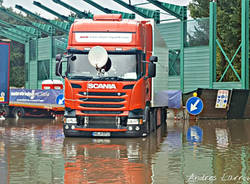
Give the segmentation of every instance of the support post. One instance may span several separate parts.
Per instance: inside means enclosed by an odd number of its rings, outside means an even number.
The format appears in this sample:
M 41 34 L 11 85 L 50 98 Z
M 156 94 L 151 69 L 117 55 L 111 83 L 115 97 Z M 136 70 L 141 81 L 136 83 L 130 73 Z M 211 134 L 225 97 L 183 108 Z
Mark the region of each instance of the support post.
M 53 38 L 53 34 L 51 34 L 50 37 L 50 64 L 49 62 L 50 69 L 50 73 L 49 77 L 52 81 L 53 79 L 53 69 L 52 71 L 53 65 L 53 53 L 54 45 Z
M 37 59 L 35 59 L 37 70 L 36 74 L 37 72 L 36 80 L 36 89 L 39 89 L 38 82 L 38 71 L 39 73 L 38 69 L 38 65 L 39 67 L 38 62 L 39 62 L 38 59 L 38 45 L 39 41 L 38 43 L 38 38 L 34 41 L 36 41 L 36 57 L 35 58 Z
M 209 72 L 210 75 L 209 80 L 209 88 L 213 89 L 213 82 L 217 81 L 216 80 L 216 19 L 217 15 L 216 10 L 217 3 L 216 5 L 216 0 L 212 0 L 210 3 L 209 22 L 209 42 L 210 58 L 209 56 L 210 63 Z
M 187 29 L 186 30 L 187 22 L 186 20 L 181 20 L 181 41 L 180 56 L 180 88 L 182 91 L 183 93 L 184 91 L 184 46 L 186 39 L 185 33 Z
M 180 57 L 180 87 L 183 93 L 184 91 L 184 82 L 185 84 L 184 79 L 184 53 L 185 47 L 187 36 L 187 11 L 183 11 L 181 13 L 181 40 Z M 185 9 L 183 10 L 186 10 L 186 7 L 182 7 Z
M 242 42 L 241 57 L 241 75 L 242 89 L 249 89 L 249 0 L 241 0 L 241 9 L 242 13 L 241 20 L 241 38 Z

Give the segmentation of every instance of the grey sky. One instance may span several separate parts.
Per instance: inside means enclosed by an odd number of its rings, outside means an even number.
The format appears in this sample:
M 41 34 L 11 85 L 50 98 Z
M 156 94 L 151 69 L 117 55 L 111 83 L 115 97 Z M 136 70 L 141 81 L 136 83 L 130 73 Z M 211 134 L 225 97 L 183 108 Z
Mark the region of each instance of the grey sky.
M 11 7 L 10 6 L 14 8 L 16 4 L 20 5 L 29 10 L 39 13 L 42 17 L 49 18 L 53 18 L 55 17 L 51 14 L 41 9 L 34 5 L 33 4 L 33 0 L 3 0 L 3 6 L 7 7 Z M 100 11 L 82 0 L 61 0 L 64 2 L 82 11 L 91 11 L 92 13 L 99 14 L 104 13 Z M 35 0 L 46 6 L 56 11 L 61 14 L 66 15 L 67 15 L 71 12 L 69 10 L 60 5 L 55 3 L 51 0 Z M 92 0 L 106 8 L 117 10 L 125 12 L 132 13 L 127 9 L 123 7 L 111 0 Z M 164 2 L 179 5 L 188 5 L 189 0 L 165 0 L 161 2 Z M 131 0 L 132 4 L 135 4 L 147 2 L 146 0 Z M 139 6 L 141 7 L 153 9 L 158 9 L 158 8 L 152 5 L 142 5 L 144 6 Z M 170 16 L 164 15 L 161 16 L 168 18 Z M 122 0 L 124 1 L 128 3 L 128 0 Z M 15 11 L 19 12 L 18 10 Z

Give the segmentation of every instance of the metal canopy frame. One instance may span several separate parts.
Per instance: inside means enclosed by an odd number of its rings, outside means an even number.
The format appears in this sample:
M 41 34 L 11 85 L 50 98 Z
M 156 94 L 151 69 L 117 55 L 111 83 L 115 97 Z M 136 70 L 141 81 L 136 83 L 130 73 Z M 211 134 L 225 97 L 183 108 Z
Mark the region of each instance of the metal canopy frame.
M 0 24 L 4 25 L 6 27 L 14 29 L 17 31 L 22 32 L 29 36 L 30 38 L 35 37 L 39 36 L 38 35 L 38 33 L 36 29 L 30 27 L 22 26 L 14 25 L 6 22 L 0 19 Z
M 135 19 L 135 14 L 132 14 L 119 11 L 113 10 L 106 8 L 105 8 L 102 6 L 98 4 L 91 0 L 82 0 L 85 2 L 91 5 L 105 13 L 110 14 L 121 14 L 122 16 L 122 18 L 127 19 Z
M 182 20 L 186 20 L 187 18 L 187 7 L 185 6 L 180 6 L 167 3 L 162 2 L 155 0 L 147 0 L 147 1 L 161 9 L 167 12 L 173 16 L 174 16 L 179 19 Z
M 15 14 L 2 7 L 0 7 L 0 11 L 17 20 L 23 22 L 23 23 L 32 27 L 39 31 L 44 33 L 48 35 L 50 35 L 52 33 L 52 29 L 51 26 L 39 24 L 40 23 L 34 23 L 30 22 Z
M 64 2 L 60 0 L 52 0 L 53 2 L 58 4 L 76 13 L 78 17 L 79 18 L 83 18 L 92 19 L 94 15 L 91 13 L 89 13 L 83 12 L 79 10 Z
M 73 23 L 75 19 L 72 17 L 67 17 L 58 13 L 55 11 L 45 6 L 39 2 L 35 1 L 33 1 L 33 4 L 38 7 L 58 17 L 59 18 L 72 24 Z
M 57 24 L 56 23 L 49 20 L 45 18 L 41 17 L 34 13 L 26 9 L 19 5 L 17 5 L 14 7 L 21 11 L 38 19 L 46 23 L 47 24 L 52 26 L 52 28 L 57 29 L 67 34 L 69 30 L 70 29 L 65 29 L 65 27 L 63 27 Z
M 22 44 L 25 44 L 27 42 L 27 38 L 25 36 L 24 38 L 21 36 L 17 34 L 15 34 L 12 32 L 8 30 L 5 30 L 1 25 L 0 28 L 0 35 L 9 39 L 13 40 Z
M 160 23 L 160 12 L 161 11 L 157 10 L 156 11 L 144 8 L 136 7 L 126 3 L 124 1 L 120 0 L 112 0 L 115 2 L 128 9 L 141 16 L 145 18 L 152 18 L 154 19 L 156 23 Z

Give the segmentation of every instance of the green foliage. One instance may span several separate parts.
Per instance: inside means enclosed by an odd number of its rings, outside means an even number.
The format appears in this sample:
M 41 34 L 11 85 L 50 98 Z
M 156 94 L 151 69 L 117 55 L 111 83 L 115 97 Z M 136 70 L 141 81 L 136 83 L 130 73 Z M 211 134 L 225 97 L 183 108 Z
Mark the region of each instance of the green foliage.
M 185 46 L 189 47 L 196 46 L 208 45 L 209 43 L 209 20 L 208 18 L 202 19 L 202 18 L 200 19 L 196 19 L 191 21 L 187 21 L 187 41 Z
M 20 87 L 24 87 L 25 83 L 25 79 L 24 66 L 20 66 L 16 65 L 17 66 L 12 66 L 10 70 L 10 84 L 11 86 Z
M 231 59 L 239 46 L 241 42 L 241 0 L 221 0 L 217 2 L 217 38 L 227 55 L 229 59 Z M 209 0 L 193 0 L 189 5 L 190 15 L 194 18 L 209 17 Z M 217 49 L 217 80 L 220 78 L 228 64 L 225 58 L 219 49 Z M 231 68 L 230 68 L 227 73 L 223 80 L 224 81 L 237 81 L 237 79 Z M 241 58 L 239 53 L 233 62 L 234 67 L 240 76 L 241 62 Z

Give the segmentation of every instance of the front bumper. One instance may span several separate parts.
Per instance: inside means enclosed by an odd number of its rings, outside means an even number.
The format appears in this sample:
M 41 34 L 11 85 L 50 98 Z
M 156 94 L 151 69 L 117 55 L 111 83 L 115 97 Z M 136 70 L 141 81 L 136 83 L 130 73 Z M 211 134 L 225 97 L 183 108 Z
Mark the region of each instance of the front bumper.
M 64 126 L 63 128 L 65 137 L 110 137 L 143 137 L 147 136 L 144 125 L 130 125 L 126 127 L 118 127 L 120 128 L 114 127 L 105 128 L 91 127 L 86 127 L 73 125 L 73 127 L 72 128 L 72 124 L 64 124 Z

